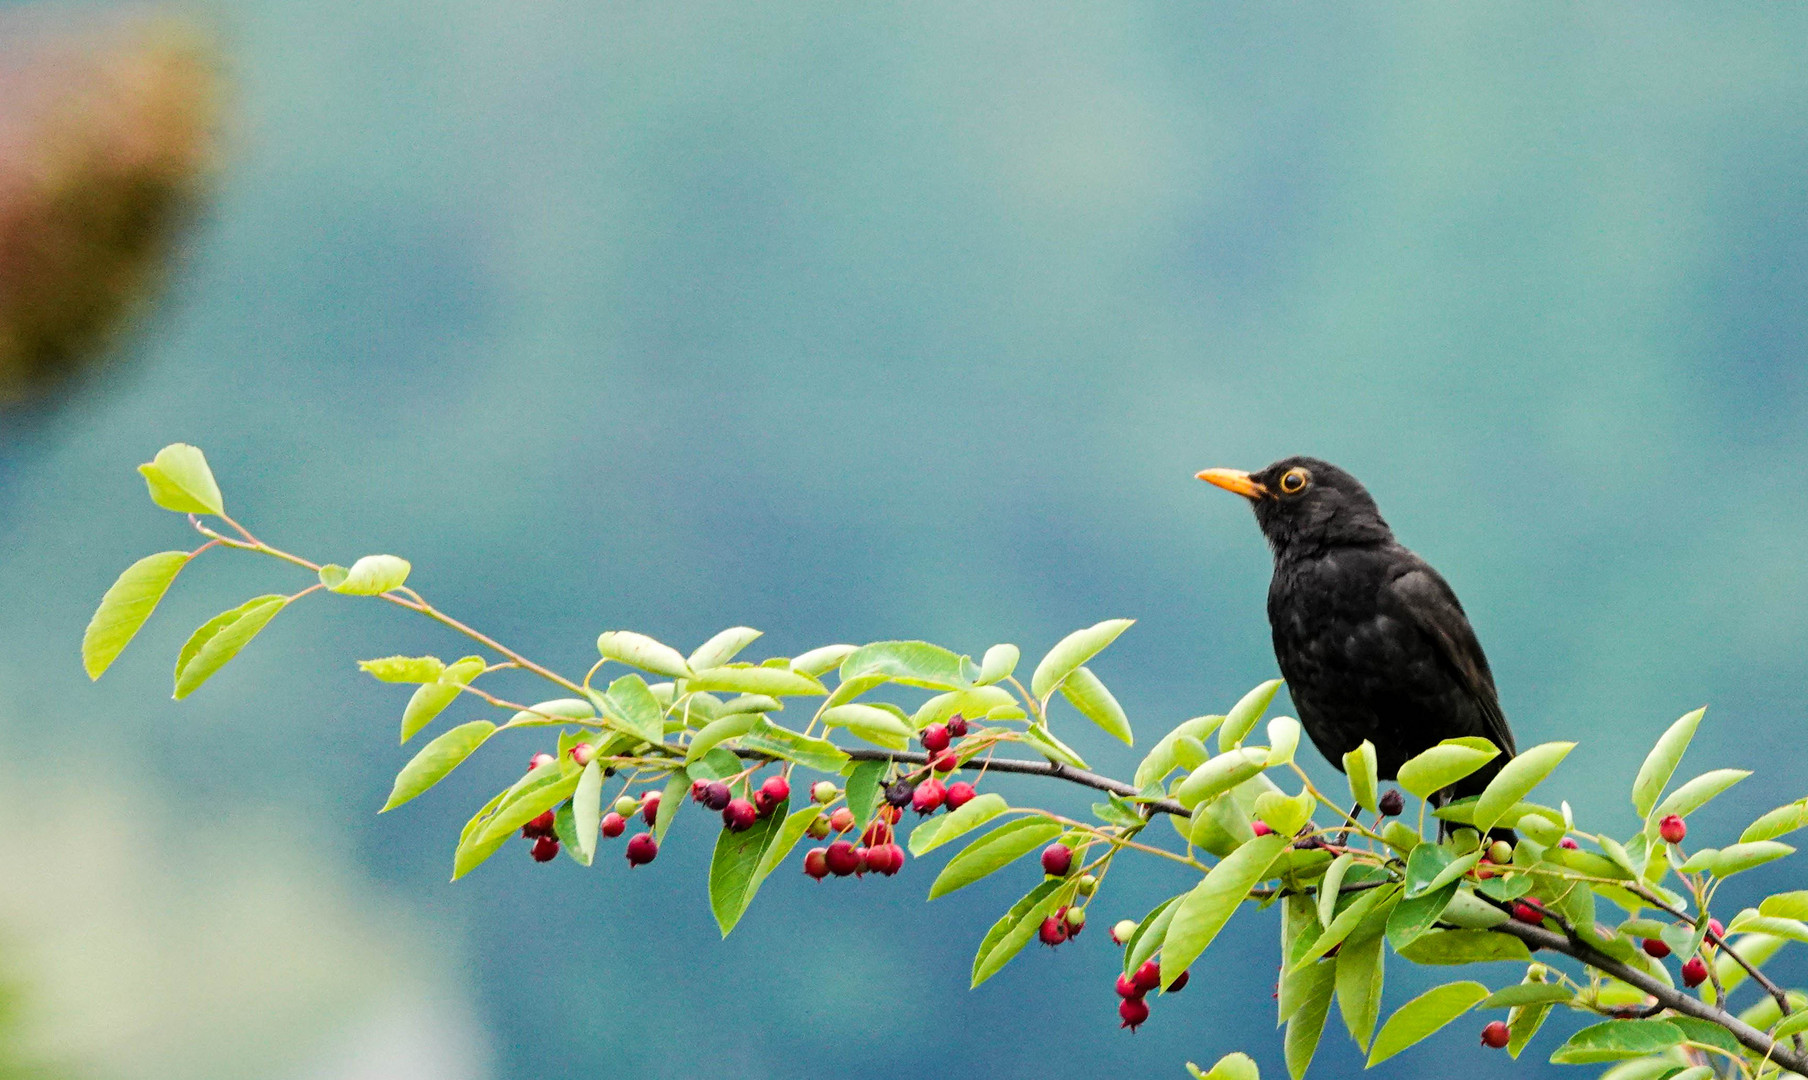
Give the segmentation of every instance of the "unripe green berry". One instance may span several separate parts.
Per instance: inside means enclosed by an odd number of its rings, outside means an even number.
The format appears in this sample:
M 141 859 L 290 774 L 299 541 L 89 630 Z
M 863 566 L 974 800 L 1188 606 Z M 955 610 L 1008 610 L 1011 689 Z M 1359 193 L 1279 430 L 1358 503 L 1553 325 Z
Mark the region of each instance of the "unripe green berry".
M 1085 909 L 1080 907 L 1069 907 L 1064 918 L 1071 933 L 1083 927 L 1086 921 Z
M 835 784 L 826 780 L 815 783 L 811 790 L 811 797 L 816 803 L 825 805 L 834 801 L 841 794 Z
M 1113 926 L 1110 935 L 1113 941 L 1120 946 L 1125 945 L 1140 925 L 1135 921 L 1126 919 L 1120 921 Z
M 639 809 L 639 802 L 628 795 L 622 795 L 616 799 L 613 805 L 613 810 L 625 818 L 632 817 Z
M 1465 827 L 1454 830 L 1451 834 L 1451 840 L 1456 851 L 1460 856 L 1475 851 L 1481 846 L 1480 835 L 1475 829 Z
M 1513 846 L 1503 840 L 1496 840 L 1489 846 L 1488 860 L 1498 865 L 1507 865 L 1511 863 L 1514 851 Z
M 1083 896 L 1092 896 L 1098 884 L 1096 876 L 1089 873 L 1080 875 L 1076 882 L 1077 892 Z
M 1533 982 L 1544 982 L 1548 974 L 1548 969 L 1543 963 L 1534 963 L 1529 965 L 1526 974 L 1527 979 Z

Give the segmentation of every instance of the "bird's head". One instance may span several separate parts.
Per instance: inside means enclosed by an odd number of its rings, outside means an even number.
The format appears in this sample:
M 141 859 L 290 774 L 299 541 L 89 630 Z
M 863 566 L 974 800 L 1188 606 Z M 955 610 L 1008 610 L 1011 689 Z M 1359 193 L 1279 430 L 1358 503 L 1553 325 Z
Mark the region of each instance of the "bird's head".
M 1196 477 L 1249 499 L 1261 530 L 1277 556 L 1299 550 L 1383 542 L 1393 537 L 1368 491 L 1355 477 L 1335 466 L 1312 457 L 1290 456 L 1253 473 L 1215 467 L 1198 473 Z

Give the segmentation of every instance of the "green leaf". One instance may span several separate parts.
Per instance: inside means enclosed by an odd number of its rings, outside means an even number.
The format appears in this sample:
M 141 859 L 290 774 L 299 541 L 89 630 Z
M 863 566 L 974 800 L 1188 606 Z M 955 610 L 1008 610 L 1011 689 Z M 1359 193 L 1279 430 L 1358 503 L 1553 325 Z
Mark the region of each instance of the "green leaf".
M 407 560 L 391 555 L 373 555 L 359 558 L 349 570 L 335 564 L 328 564 L 320 569 L 318 577 L 329 591 L 345 595 L 376 596 L 401 587 L 405 582 L 411 570 L 411 565 Z
M 1178 765 L 1190 769 L 1196 767 L 1201 761 L 1187 765 L 1180 761 L 1177 748 L 1180 741 L 1188 739 L 1197 742 L 1210 734 L 1215 727 L 1223 722 L 1223 716 L 1203 716 L 1186 720 L 1161 738 L 1139 765 L 1134 776 L 1133 783 L 1140 790 L 1161 782 Z
M 845 789 L 845 803 L 855 816 L 855 831 L 863 829 L 874 813 L 879 795 L 880 784 L 886 772 L 887 763 L 877 761 L 862 761 L 856 763 L 849 774 Z
M 1692 779 L 1667 796 L 1650 815 L 1650 819 L 1655 821 L 1672 814 L 1686 817 L 1724 791 L 1751 775 L 1748 770 L 1728 769 L 1719 769 L 1710 771 Z
M 1484 832 L 1498 824 L 1503 815 L 1542 782 L 1576 745 L 1572 742 L 1551 742 L 1529 748 L 1506 762 L 1480 795 L 1475 806 L 1473 819 L 1476 829 Z
M 1209 1072 L 1201 1072 L 1190 1062 L 1186 1064 L 1197 1080 L 1260 1080 L 1259 1070 L 1255 1062 L 1247 1055 L 1239 1052 L 1226 1055 L 1215 1064 Z
M 179 572 L 193 556 L 187 551 L 166 551 L 141 558 L 125 570 L 107 590 L 86 628 L 81 646 L 84 668 L 91 680 L 99 678 L 130 642 L 154 610 Z
M 856 650 L 843 660 L 840 669 L 841 683 L 871 686 L 886 681 L 938 690 L 968 689 L 971 684 L 962 671 L 961 657 L 942 647 L 919 641 L 888 641 L 868 644 Z
M 1125 945 L 1123 969 L 1125 973 L 1134 972 L 1160 948 L 1179 902 L 1185 898 L 1184 893 L 1169 898 L 1151 910 L 1138 925 Z
M 686 765 L 693 763 L 723 741 L 748 733 L 762 717 L 755 713 L 741 713 L 722 717 L 707 724 L 694 735 L 686 750 Z
M 1218 731 L 1218 739 L 1221 752 L 1240 745 L 1268 708 L 1283 682 L 1277 679 L 1264 682 L 1247 692 L 1227 714 L 1224 722 Z
M 604 721 L 612 728 L 651 744 L 662 745 L 664 737 L 664 721 L 663 710 L 643 679 L 638 674 L 628 674 L 611 681 L 606 694 L 593 696 L 593 701 L 602 712 Z
M 761 694 L 777 697 L 822 695 L 828 692 L 818 680 L 787 668 L 747 665 L 738 663 L 698 670 L 687 684 L 692 690 Z
M 1133 745 L 1133 734 L 1124 710 L 1106 687 L 1089 668 L 1082 666 L 1073 670 L 1059 685 L 1060 692 L 1079 712 L 1109 734 L 1128 745 Z
M 1777 808 L 1763 815 L 1746 828 L 1739 837 L 1740 843 L 1768 840 L 1808 826 L 1808 797 Z
M 908 724 L 888 711 L 875 706 L 859 703 L 848 703 L 824 710 L 821 717 L 826 726 L 844 728 L 857 737 L 886 749 L 902 751 L 907 748 L 912 732 Z
M 1705 712 L 1705 708 L 1690 712 L 1673 723 L 1659 739 L 1643 762 L 1633 785 L 1631 799 L 1635 810 L 1641 818 L 1649 817 L 1663 789 L 1673 775 Z
M 287 603 L 288 597 L 272 594 L 255 598 L 210 620 L 195 631 L 181 649 L 176 667 L 174 697 L 179 700 L 188 696 L 235 656 Z
M 1536 982 L 1523 982 L 1494 992 L 1476 1007 L 1484 1009 L 1519 1007 L 1536 1004 L 1567 1004 L 1574 996 L 1571 990 L 1560 984 Z
M 1365 739 L 1357 748 L 1343 755 L 1342 764 L 1348 780 L 1353 799 L 1372 815 L 1378 813 L 1378 783 L 1377 752 L 1371 741 Z
M 560 805 L 555 812 L 554 825 L 554 834 L 561 844 L 561 849 L 569 858 L 583 866 L 591 866 L 594 854 L 594 840 L 589 851 L 584 850 L 581 845 L 572 803 L 568 801 Z
M 487 740 L 496 729 L 495 725 L 479 719 L 448 730 L 423 747 L 399 772 L 387 801 L 379 812 L 385 812 L 411 800 L 437 783 Z
M 458 880 L 486 860 L 528 822 L 561 803 L 572 795 L 582 774 L 575 770 L 567 774 L 557 761 L 532 771 L 509 792 L 493 814 L 482 823 L 481 827 L 462 839 L 455 854 L 453 881 Z
M 1761 901 L 1758 910 L 1763 916 L 1808 920 L 1808 890 L 1800 890 L 1772 895 Z
M 909 836 L 908 847 L 912 855 L 920 856 L 965 834 L 1005 812 L 1009 809 L 1002 796 L 989 792 L 974 797 L 958 809 L 946 815 L 927 819 L 914 827 Z
M 1254 806 L 1255 815 L 1268 825 L 1276 833 L 1290 837 L 1295 835 L 1306 825 L 1317 805 L 1316 799 L 1309 791 L 1302 791 L 1299 795 L 1290 797 L 1280 792 L 1264 792 L 1256 798 Z
M 1456 965 L 1507 960 L 1530 962 L 1530 951 L 1518 938 L 1489 930 L 1471 929 L 1453 930 L 1433 930 L 1418 937 L 1400 952 L 1402 957 L 1414 963 L 1424 965 Z
M 1270 834 L 1250 840 L 1215 865 L 1178 905 L 1167 931 L 1161 957 L 1161 980 L 1164 990 L 1203 953 L 1253 887 L 1262 880 L 1277 856 L 1291 841 L 1292 837 Z
M 1386 931 L 1388 939 L 1397 952 L 1402 950 L 1432 926 L 1450 903 L 1458 888 L 1460 882 L 1452 881 L 1439 889 L 1410 899 L 1404 899 L 1394 907 L 1388 919 Z M 1414 849 L 1415 853 L 1423 848 L 1433 846 L 1428 844 Z
M 419 686 L 411 696 L 402 716 L 400 741 L 404 744 L 448 707 L 460 695 L 460 687 L 466 685 L 487 666 L 482 657 L 472 656 L 463 658 L 444 668 L 436 680 Z
M 1267 726 L 1270 749 L 1267 761 L 1269 767 L 1284 765 L 1293 761 L 1302 732 L 1299 721 L 1291 717 L 1282 716 L 1271 719 Z
M 1048 880 L 1038 885 L 1022 898 L 989 929 L 975 955 L 972 969 L 971 986 L 976 987 L 1001 970 L 1036 934 L 1041 924 L 1058 906 L 1063 897 L 1061 891 L 1064 881 Z
M 968 718 L 984 717 L 995 708 L 1014 706 L 1016 700 L 1007 690 L 994 686 L 983 686 L 968 690 L 949 691 L 929 698 L 911 717 L 911 727 L 920 730 L 930 724 L 946 722 L 957 713 Z
M 1355 857 L 1352 853 L 1346 852 L 1337 856 L 1328 868 L 1319 884 L 1316 904 L 1318 917 L 1321 926 L 1328 927 L 1332 921 L 1337 903 L 1341 899 L 1340 890 L 1345 877 L 1354 862 Z
M 724 937 L 730 933 L 746 909 L 758 887 L 757 873 L 767 847 L 779 833 L 786 818 L 789 800 L 785 800 L 768 816 L 756 819 L 750 828 L 738 832 L 724 828 L 719 832 L 712 857 L 708 888 L 711 908 Z
M 770 844 L 765 848 L 749 892 L 749 901 L 757 891 L 761 883 L 788 858 L 810 826 L 823 812 L 820 807 L 811 804 L 786 816 L 782 826 Z M 776 818 L 779 813 L 775 810 L 772 816 Z
M 1036 697 L 1045 699 L 1075 671 L 1106 647 L 1135 621 L 1126 619 L 1109 619 L 1069 634 L 1054 646 L 1039 663 L 1031 679 L 1031 691 Z
M 564 698 L 539 702 L 512 715 L 506 726 L 514 727 L 531 726 L 557 726 L 576 721 L 591 721 L 596 714 L 591 702 L 573 698 Z
M 140 465 L 139 470 L 146 480 L 151 499 L 159 507 L 180 513 L 224 515 L 222 495 L 200 449 L 186 444 L 176 443 L 167 446 L 158 452 L 152 462 Z
M 680 768 L 672 772 L 663 790 L 656 812 L 653 830 L 656 843 L 663 844 L 667 832 L 679 809 L 686 799 L 692 780 L 688 770 Z
M 1398 772 L 1398 783 L 1416 797 L 1429 800 L 1434 793 L 1468 776 L 1500 754 L 1499 749 L 1482 738 L 1466 738 L 1445 740 L 1410 759 L 1401 766 Z
M 392 656 L 359 662 L 360 668 L 382 682 L 404 684 L 423 684 L 435 682 L 445 670 L 445 664 L 436 657 L 429 656 L 417 657 Z
M 1268 749 L 1260 747 L 1231 749 L 1207 761 L 1196 768 L 1175 788 L 1174 798 L 1190 810 L 1207 800 L 1242 783 L 1264 771 L 1267 763 Z
M 1129 829 L 1139 829 L 1146 825 L 1147 821 L 1137 809 L 1137 805 L 1119 795 L 1111 794 L 1106 802 L 1092 804 L 1092 811 L 1099 820 L 1107 824 Z
M 781 726 L 761 717 L 749 732 L 742 736 L 739 743 L 742 748 L 769 754 L 819 772 L 838 774 L 850 759 L 847 753 L 828 740 L 804 735 Z
M 1295 1080 L 1300 1080 L 1309 1066 L 1320 1040 L 1335 986 L 1335 964 L 1317 964 L 1302 973 L 1298 983 L 1300 1008 L 1288 1019 L 1284 1042 L 1284 1055 L 1290 1076 Z
M 1686 1041 L 1682 1029 L 1667 1020 L 1653 1019 L 1613 1020 L 1586 1027 L 1575 1033 L 1551 1055 L 1549 1060 L 1554 1064 L 1586 1064 L 1627 1059 L 1658 1053 Z
M 744 626 L 734 626 L 720 632 L 698 647 L 686 661 L 691 670 L 699 672 L 726 664 L 748 645 L 761 636 L 763 632 Z
M 1508 1015 L 1509 1041 L 1506 1049 L 1511 1059 L 1516 1060 L 1529 1042 L 1538 1033 L 1553 1006 L 1546 1004 L 1524 1006 L 1511 1010 Z
M 582 854 L 581 862 L 588 866 L 593 857 L 597 841 L 601 812 L 601 801 L 603 781 L 602 770 L 598 760 L 594 758 L 585 765 L 573 795 L 571 804 L 578 851 Z
M 1365 1066 L 1370 1067 L 1399 1053 L 1433 1034 L 1486 998 L 1489 992 L 1485 986 L 1476 982 L 1465 981 L 1446 984 L 1425 992 L 1404 1005 L 1390 1016 L 1375 1039 Z
M 1389 884 L 1359 893 L 1333 918 L 1331 922 L 1289 966 L 1289 970 L 1298 970 L 1320 959 L 1371 921 L 1370 914 L 1386 910 L 1397 902 L 1398 890 Z
M 1045 757 L 1054 762 L 1084 769 L 1088 767 L 1085 761 L 1066 744 L 1041 725 L 1031 725 L 1025 732 L 1025 741 Z
M 1448 868 L 1456 862 L 1458 856 L 1450 849 L 1438 844 L 1423 844 L 1413 849 L 1408 858 L 1404 877 L 1405 895 L 1408 899 L 1420 896 L 1446 883 L 1449 879 L 1439 880 Z
M 598 637 L 597 648 L 602 657 L 672 678 L 689 678 L 693 673 L 680 654 L 674 649 L 648 636 L 630 631 L 606 631 Z
M 1346 1027 L 1361 1050 L 1366 1053 L 1378 1018 L 1384 978 L 1385 938 L 1378 932 L 1356 934 L 1345 940 L 1336 957 L 1336 989 L 1339 1005 Z
M 1460 887 L 1439 917 L 1442 921 L 1458 928 L 1476 930 L 1490 929 L 1508 921 L 1510 917 L 1507 912 Z M 1522 894 L 1531 888 L 1530 875 L 1516 875 L 1523 887 L 1516 886 Z
M 1755 841 L 1730 845 L 1714 854 L 1708 868 L 1716 877 L 1726 878 L 1791 854 L 1796 850 L 1791 846 L 1775 841 Z
M 932 884 L 927 898 L 933 900 L 971 884 L 1025 855 L 1048 844 L 1061 834 L 1063 827 L 1042 817 L 1026 817 L 1000 826 L 977 839 L 950 860 Z
M 980 675 L 973 681 L 978 685 L 990 685 L 1000 682 L 1012 674 L 1020 658 L 1020 652 L 1017 646 L 1002 642 L 989 648 L 982 659 Z
M 1808 1032 L 1808 1011 L 1797 1011 L 1780 1021 L 1772 1031 L 1772 1038 L 1778 1040 L 1801 1033 Z
M 793 659 L 790 666 L 795 671 L 813 678 L 818 678 L 841 665 L 847 657 L 856 651 L 858 647 L 850 644 L 835 644 L 811 650 Z

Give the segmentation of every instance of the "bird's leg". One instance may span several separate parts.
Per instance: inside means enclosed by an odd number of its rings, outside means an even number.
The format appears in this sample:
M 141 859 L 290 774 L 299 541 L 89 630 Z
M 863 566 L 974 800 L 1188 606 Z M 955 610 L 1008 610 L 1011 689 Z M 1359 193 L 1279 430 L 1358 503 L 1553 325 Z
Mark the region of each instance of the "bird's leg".
M 1359 822 L 1359 814 L 1362 809 L 1362 804 L 1358 801 L 1346 815 L 1346 825 L 1339 833 L 1337 844 L 1341 846 L 1347 843 L 1349 830 L 1348 822 Z

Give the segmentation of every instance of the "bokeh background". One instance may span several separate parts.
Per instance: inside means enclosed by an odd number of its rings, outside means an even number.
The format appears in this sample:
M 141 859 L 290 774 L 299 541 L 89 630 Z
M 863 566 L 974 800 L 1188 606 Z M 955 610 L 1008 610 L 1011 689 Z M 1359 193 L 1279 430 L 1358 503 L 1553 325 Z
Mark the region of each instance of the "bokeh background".
M 1629 830 L 1625 791 L 1648 742 L 1680 712 L 1712 706 L 1684 770 L 1740 764 L 1760 771 L 1699 820 L 1709 834 L 1807 792 L 1808 568 L 1808 10 L 1798 5 L 824 4 L 252 1 L 177 12 L 208 41 L 221 83 L 216 157 L 157 295 L 83 374 L 0 415 L 0 959 L 13 984 L 11 1045 L 62 1075 L 99 1078 L 906 1077 L 1162 1077 L 1243 1047 L 1279 1076 L 1273 913 L 1243 914 L 1212 952 L 1204 992 L 1165 1000 L 1136 1035 L 1117 1030 L 1109 921 L 1139 914 L 1183 883 L 1158 867 L 1123 875 L 1093 908 L 1099 931 L 966 991 L 970 951 L 1030 870 L 925 905 L 928 868 L 855 885 L 777 874 L 733 937 L 719 942 L 702 891 L 709 829 L 682 818 L 654 867 L 533 865 L 518 845 L 457 886 L 446 882 L 457 827 L 537 747 L 507 743 L 405 810 L 380 818 L 404 694 L 356 675 L 355 658 L 459 647 L 394 610 L 327 596 L 296 607 L 189 702 L 168 700 L 171 657 L 192 626 L 251 594 L 300 585 L 283 567 L 212 557 L 194 568 L 102 684 L 83 678 L 76 648 L 95 599 L 131 558 L 188 542 L 182 521 L 149 506 L 133 466 L 177 439 L 206 448 L 234 513 L 275 542 L 321 559 L 398 552 L 436 603 L 557 667 L 581 672 L 600 629 L 636 627 L 687 649 L 726 624 L 763 627 L 769 655 L 833 641 L 922 636 L 972 653 L 1013 640 L 1032 658 L 1071 628 L 1113 615 L 1141 620 L 1100 663 L 1144 741 L 1273 673 L 1263 608 L 1268 558 L 1246 509 L 1190 474 L 1307 451 L 1361 475 L 1400 534 L 1451 578 L 1481 632 L 1521 741 L 1582 740 L 1557 778 L 1581 814 Z M 1519 1064 L 1477 1050 L 1467 1021 L 1384 1067 L 1391 1077 L 1542 1075 L 1562 1017 Z M 0 56 L 140 10 L 73 4 L 0 5 Z M 1075 720 L 1062 733 L 1107 772 L 1137 759 Z M 1314 1075 L 1355 1075 L 1361 1063 L 1332 1019 Z M 1387 1009 L 1431 982 L 1395 969 Z M 1800 985 L 1799 954 L 1773 966 Z

